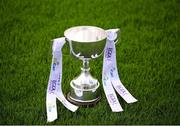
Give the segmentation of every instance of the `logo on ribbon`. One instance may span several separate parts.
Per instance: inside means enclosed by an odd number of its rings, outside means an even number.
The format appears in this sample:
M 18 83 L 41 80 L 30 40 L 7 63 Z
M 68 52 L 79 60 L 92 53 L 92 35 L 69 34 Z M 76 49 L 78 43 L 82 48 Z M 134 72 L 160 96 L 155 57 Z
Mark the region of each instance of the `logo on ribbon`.
M 119 93 L 123 96 L 127 94 L 128 94 L 124 88 L 120 85 L 117 85 L 116 87 L 118 91 L 119 89 Z
M 55 109 L 55 105 L 51 104 L 48 104 L 48 111 L 51 112 L 54 107 Z
M 114 77 L 114 73 L 115 69 L 114 66 L 111 70 L 110 68 L 110 73 L 111 77 Z
M 106 51 L 105 57 L 107 58 L 111 58 L 112 54 L 113 48 L 107 48 Z
M 113 94 L 109 94 L 108 97 L 108 98 L 113 105 L 118 103 L 117 102 L 117 101 L 114 95 Z
M 54 93 L 54 92 L 56 89 L 56 80 L 50 80 L 49 85 L 49 91 L 50 93 Z
M 54 72 L 55 70 L 57 65 L 59 65 L 59 61 L 58 63 L 57 58 L 55 58 L 53 59 L 53 63 L 52 66 Z

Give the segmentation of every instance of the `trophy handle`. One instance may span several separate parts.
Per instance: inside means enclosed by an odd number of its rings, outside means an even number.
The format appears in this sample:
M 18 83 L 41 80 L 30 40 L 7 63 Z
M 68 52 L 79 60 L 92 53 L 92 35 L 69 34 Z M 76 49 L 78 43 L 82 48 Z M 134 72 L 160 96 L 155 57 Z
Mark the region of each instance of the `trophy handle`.
M 113 34 L 114 36 L 107 36 L 110 37 L 111 39 L 114 40 L 114 43 L 117 45 L 119 43 L 119 40 L 118 38 L 120 34 L 120 29 L 119 28 L 116 28 L 116 29 L 108 29 L 108 30 L 106 30 L 106 33 L 108 33 L 108 32 L 115 32 L 116 34 L 115 35 Z M 104 50 L 101 52 L 101 54 L 95 56 L 95 58 L 91 56 L 92 57 L 92 59 L 94 59 L 100 57 L 104 53 Z M 114 39 L 115 39 L 115 40 Z
M 114 29 L 110 29 L 106 30 L 106 33 L 110 32 L 117 33 L 115 34 L 109 34 L 108 37 L 110 40 L 114 40 L 115 44 L 119 43 L 118 42 L 118 38 L 120 35 L 120 29 L 118 28 Z
M 66 47 L 66 43 L 65 43 L 61 51 L 62 51 L 62 55 L 65 56 L 70 56 L 68 55 L 70 54 L 65 52 L 64 54 L 63 49 L 65 45 Z M 52 48 L 53 46 L 54 39 L 52 39 L 53 40 L 50 40 L 51 44 Z

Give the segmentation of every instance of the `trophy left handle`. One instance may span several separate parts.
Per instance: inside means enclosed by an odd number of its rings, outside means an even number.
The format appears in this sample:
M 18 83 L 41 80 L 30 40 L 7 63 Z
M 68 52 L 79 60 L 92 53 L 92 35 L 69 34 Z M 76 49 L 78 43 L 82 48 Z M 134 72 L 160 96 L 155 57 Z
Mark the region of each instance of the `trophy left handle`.
M 61 48 L 62 54 L 64 56 L 69 56 L 69 51 L 68 53 L 69 48 L 68 43 L 65 43 L 63 46 L 63 48 Z M 53 40 L 50 40 L 51 44 L 52 48 L 55 40 L 55 39 L 51 39 Z M 57 39 L 59 38 L 55 38 Z M 63 37 L 62 36 L 62 38 L 63 38 Z

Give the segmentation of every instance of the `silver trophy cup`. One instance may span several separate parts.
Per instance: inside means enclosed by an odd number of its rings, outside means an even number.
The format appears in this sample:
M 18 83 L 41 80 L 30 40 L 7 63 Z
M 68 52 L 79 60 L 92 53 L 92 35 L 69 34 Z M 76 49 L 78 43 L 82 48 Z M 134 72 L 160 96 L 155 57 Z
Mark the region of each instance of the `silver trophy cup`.
M 96 78 L 92 77 L 90 73 L 89 62 L 92 59 L 98 58 L 103 52 L 105 47 L 107 35 L 105 30 L 101 28 L 93 26 L 78 26 L 67 29 L 64 33 L 64 37 L 65 35 L 66 40 L 69 44 L 71 53 L 76 57 L 81 60 L 83 61 L 83 67 L 81 67 L 81 74 L 75 78 L 70 82 L 71 90 L 67 95 L 67 99 L 74 104 L 79 105 L 83 105 L 87 106 L 96 104 L 100 99 L 100 93 L 99 88 L 100 84 L 98 80 Z

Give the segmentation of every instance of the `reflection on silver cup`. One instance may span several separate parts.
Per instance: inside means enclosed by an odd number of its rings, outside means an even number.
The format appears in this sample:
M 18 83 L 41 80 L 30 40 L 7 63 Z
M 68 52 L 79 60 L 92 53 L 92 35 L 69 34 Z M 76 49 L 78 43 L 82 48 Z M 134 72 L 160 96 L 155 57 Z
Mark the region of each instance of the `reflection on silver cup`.
M 70 82 L 71 88 L 71 90 L 67 97 L 69 101 L 77 105 L 89 105 L 96 104 L 100 99 L 99 84 L 98 80 L 91 76 L 90 72 L 88 71 L 90 70 L 89 65 L 89 61 L 90 59 L 94 59 L 100 56 L 103 52 L 105 47 L 107 34 L 105 30 L 101 28 L 93 26 L 78 26 L 67 29 L 64 33 L 67 42 L 69 42 L 70 48 L 71 53 L 76 57 L 82 60 L 83 62 L 83 66 L 81 69 L 81 74 L 75 78 Z

